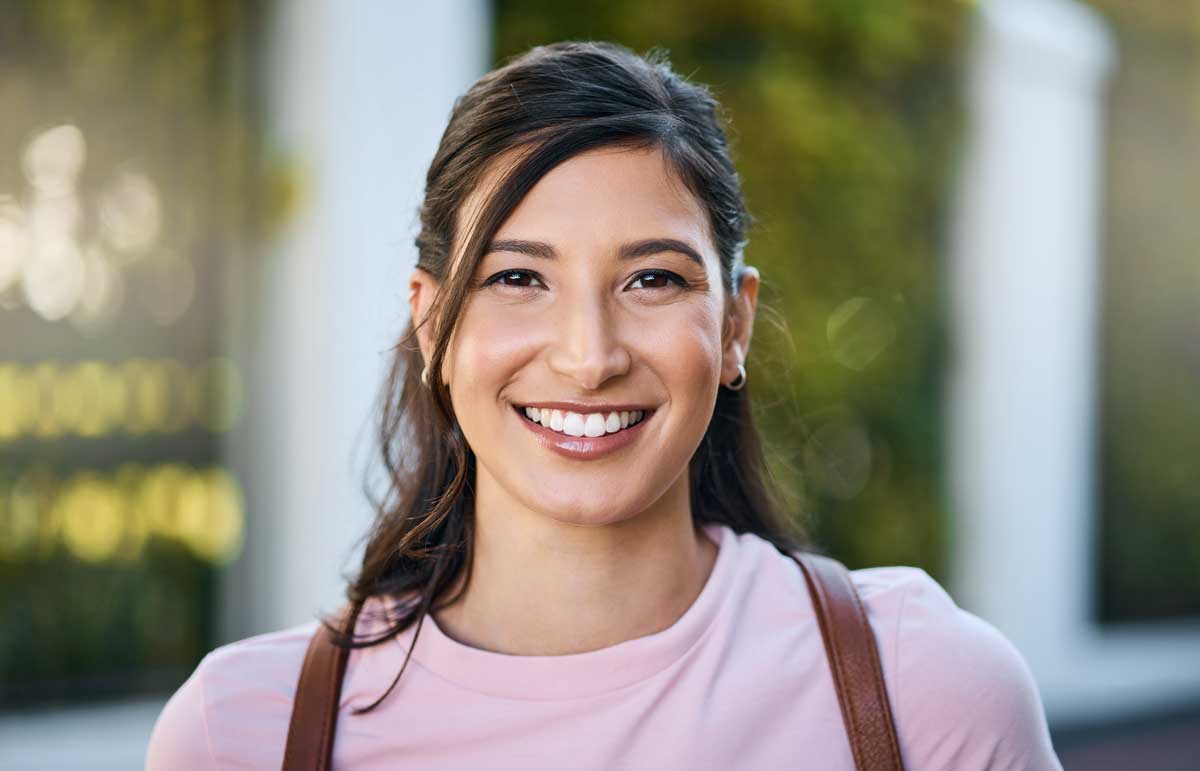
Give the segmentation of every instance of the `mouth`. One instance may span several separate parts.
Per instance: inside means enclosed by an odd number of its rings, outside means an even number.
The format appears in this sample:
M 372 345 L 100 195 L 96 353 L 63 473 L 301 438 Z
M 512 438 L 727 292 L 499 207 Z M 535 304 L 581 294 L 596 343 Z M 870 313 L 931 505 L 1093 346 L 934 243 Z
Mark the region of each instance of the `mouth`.
M 637 424 L 649 417 L 655 411 L 651 409 L 592 412 L 583 412 L 512 405 L 518 414 L 533 423 L 566 436 L 593 438 L 617 433 Z
M 637 410 L 586 413 L 567 410 L 543 409 L 513 404 L 513 410 L 542 446 L 562 456 L 574 459 L 594 459 L 606 456 L 628 446 L 644 432 L 644 427 L 658 410 L 654 408 Z

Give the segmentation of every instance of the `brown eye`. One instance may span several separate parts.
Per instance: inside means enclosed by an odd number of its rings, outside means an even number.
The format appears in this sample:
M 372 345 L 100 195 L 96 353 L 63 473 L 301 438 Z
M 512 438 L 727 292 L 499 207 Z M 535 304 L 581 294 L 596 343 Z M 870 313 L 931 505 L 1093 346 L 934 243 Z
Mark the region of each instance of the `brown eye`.
M 675 284 L 682 288 L 687 288 L 687 283 L 683 278 L 669 271 L 656 270 L 640 272 L 633 283 L 650 281 L 649 285 L 644 284 L 642 288 L 657 289 L 668 288 L 669 284 Z
M 485 281 L 483 286 L 494 284 L 516 288 L 532 288 L 531 284 L 524 282 L 533 281 L 540 281 L 533 272 L 519 269 L 503 271 L 494 275 Z

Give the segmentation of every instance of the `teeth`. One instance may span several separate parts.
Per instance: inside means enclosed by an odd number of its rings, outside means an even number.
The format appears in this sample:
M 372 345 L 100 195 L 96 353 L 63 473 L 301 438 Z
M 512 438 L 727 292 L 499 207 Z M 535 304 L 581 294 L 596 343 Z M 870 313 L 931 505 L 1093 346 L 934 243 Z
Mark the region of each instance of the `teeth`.
M 596 437 L 604 435 L 605 431 L 605 420 L 603 415 L 596 413 L 592 413 L 587 415 L 585 419 L 584 434 L 589 437 Z
M 590 413 L 584 414 L 568 411 L 554 410 L 546 408 L 527 407 L 523 409 L 528 418 L 552 430 L 576 437 L 581 436 L 596 437 L 615 432 L 636 424 L 643 418 L 645 413 L 641 410 L 603 413 Z
M 585 425 L 583 417 L 579 413 L 573 412 L 566 412 L 563 423 L 563 432 L 571 436 L 583 436 L 585 432 Z

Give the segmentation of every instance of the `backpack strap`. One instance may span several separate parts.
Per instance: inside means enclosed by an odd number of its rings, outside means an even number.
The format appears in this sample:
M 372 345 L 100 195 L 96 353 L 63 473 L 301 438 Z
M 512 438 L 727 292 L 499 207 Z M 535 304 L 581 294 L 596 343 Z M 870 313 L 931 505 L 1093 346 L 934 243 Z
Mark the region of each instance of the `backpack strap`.
M 817 616 L 856 768 L 860 770 L 883 771 L 903 771 L 902 763 L 874 636 L 847 568 L 836 559 L 811 553 L 787 553 L 801 567 Z
M 323 624 L 319 624 L 308 646 L 302 666 L 294 699 L 282 767 L 283 771 L 328 771 L 331 767 L 332 751 L 342 683 L 349 655 L 349 649 L 336 645 L 331 631 Z M 345 606 L 338 615 L 343 633 L 353 631 L 359 610 L 358 606 Z
M 874 637 L 847 568 L 835 559 L 815 554 L 784 552 L 800 566 L 816 612 L 855 765 L 861 771 L 904 771 Z M 284 771 L 330 771 L 341 686 L 350 650 L 334 645 L 333 634 L 323 625 L 319 625 L 309 644 L 298 681 L 282 767 Z M 359 608 L 342 610 L 342 618 L 349 618 L 343 630 L 352 630 Z

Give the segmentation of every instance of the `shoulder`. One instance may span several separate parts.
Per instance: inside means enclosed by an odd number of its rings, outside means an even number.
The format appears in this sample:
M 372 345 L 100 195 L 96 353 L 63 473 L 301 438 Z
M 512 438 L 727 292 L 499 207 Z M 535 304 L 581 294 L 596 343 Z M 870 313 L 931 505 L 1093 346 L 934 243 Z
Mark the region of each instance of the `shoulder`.
M 317 627 L 315 622 L 241 640 L 216 649 L 206 656 L 165 705 L 155 724 L 147 751 L 147 770 L 184 768 L 211 769 L 233 757 L 255 767 L 272 765 L 272 758 L 251 758 L 247 755 L 275 752 L 281 757 L 297 679 L 308 644 Z
M 969 769 L 1061 769 L 1053 752 L 1043 707 L 1030 670 L 1016 647 L 996 627 L 958 606 L 942 586 L 921 569 L 902 565 L 850 571 L 875 633 L 902 752 L 909 767 Z

